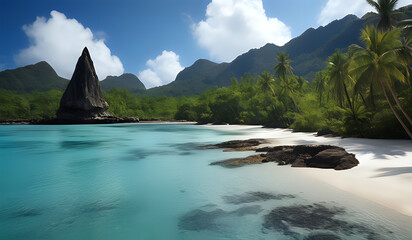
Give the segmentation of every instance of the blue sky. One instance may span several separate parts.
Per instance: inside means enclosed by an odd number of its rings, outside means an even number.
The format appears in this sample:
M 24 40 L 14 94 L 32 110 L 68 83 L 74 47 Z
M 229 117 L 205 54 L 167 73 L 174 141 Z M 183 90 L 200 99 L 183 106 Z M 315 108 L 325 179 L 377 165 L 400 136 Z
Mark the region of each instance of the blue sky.
M 287 1 L 269 0 L 196 0 L 107 1 L 56 1 L 46 0 L 28 1 L 16 0 L 10 1 L 0 0 L 0 70 L 18 67 L 44 60 L 48 61 L 61 76 L 70 78 L 75 63 L 83 45 L 89 46 L 100 80 L 109 75 L 119 75 L 126 71 L 138 75 L 148 88 L 173 81 L 178 72 L 200 58 L 205 58 L 217 62 L 228 61 L 252 48 L 258 48 L 269 42 L 281 45 L 304 32 L 307 28 L 320 26 L 351 13 L 361 16 L 370 10 L 364 0 L 353 0 L 349 6 L 345 0 L 291 0 Z M 401 0 L 399 6 L 412 3 L 412 0 Z

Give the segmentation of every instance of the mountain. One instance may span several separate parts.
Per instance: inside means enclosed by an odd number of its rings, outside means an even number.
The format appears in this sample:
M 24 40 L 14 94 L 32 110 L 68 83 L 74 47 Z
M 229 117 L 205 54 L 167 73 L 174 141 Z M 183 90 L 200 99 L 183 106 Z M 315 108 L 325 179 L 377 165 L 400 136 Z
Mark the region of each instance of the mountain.
M 206 60 L 198 60 L 191 66 L 181 71 L 177 76 L 175 81 L 167 85 L 148 90 L 146 94 L 156 96 L 160 95 L 177 96 L 187 96 L 199 94 L 208 88 L 215 86 L 221 87 L 230 85 L 230 79 L 233 77 L 241 78 L 245 73 L 250 73 L 254 76 L 260 74 L 264 71 L 273 72 L 273 68 L 276 63 L 275 57 L 282 52 L 288 53 L 292 62 L 291 64 L 296 75 L 302 76 L 311 82 L 316 72 L 324 69 L 327 58 L 338 49 L 345 49 L 352 44 L 360 44 L 359 37 L 362 29 L 365 25 L 366 21 L 359 18 L 353 15 L 349 15 L 344 18 L 333 22 L 324 27 L 320 27 L 316 29 L 311 28 L 298 37 L 291 40 L 285 45 L 281 47 L 272 44 L 268 44 L 258 49 L 252 49 L 245 53 L 239 56 L 230 63 L 223 63 L 219 64 Z
M 230 85 L 230 79 L 233 77 L 241 78 L 246 72 L 256 76 L 264 71 L 273 72 L 273 68 L 277 62 L 275 60 L 278 54 L 285 52 L 289 54 L 292 61 L 291 66 L 293 67 L 295 75 L 301 76 L 311 82 L 317 72 L 324 69 L 328 58 L 331 55 L 337 50 L 345 51 L 350 45 L 355 44 L 362 45 L 360 38 L 361 31 L 368 24 L 376 24 L 379 18 L 373 17 L 373 13 L 369 13 L 360 19 L 354 15 L 349 15 L 340 20 L 336 20 L 325 26 L 322 26 L 316 29 L 311 28 L 281 47 L 272 44 L 268 44 L 258 49 L 252 49 L 245 53 L 239 56 L 230 63 L 222 63 L 218 64 L 207 60 L 198 60 L 191 66 L 181 71 L 177 76 L 174 82 L 167 85 L 147 90 L 147 95 L 157 96 L 161 95 L 174 96 L 185 96 L 196 95 L 211 87 L 216 86 L 220 87 Z M 412 18 L 412 4 L 400 9 L 404 14 L 403 18 Z
M 59 77 L 51 66 L 46 62 L 42 61 L 42 62 L 11 70 L 7 70 L 0 72 L 0 88 L 15 91 L 21 93 L 28 93 L 34 91 L 47 91 L 53 89 L 61 90 L 64 91 L 69 82 L 68 80 L 63 78 Z
M 131 92 L 141 92 L 147 89 L 145 88 L 144 84 L 139 80 L 139 78 L 132 74 L 128 73 L 127 73 L 120 76 L 108 76 L 107 78 L 100 82 L 101 87 L 104 91 L 108 92 L 111 88 L 125 89 L 129 90 Z
M 177 75 L 176 80 L 171 83 L 170 84 L 150 89 L 145 93 L 152 96 L 190 96 L 195 94 L 199 94 L 210 87 L 215 85 L 220 86 L 220 80 L 219 75 L 226 69 L 229 64 L 227 63 L 218 64 L 205 59 L 201 59 L 196 61 L 193 65 L 183 70 Z
M 314 78 L 315 73 L 325 68 L 327 58 L 337 50 L 345 51 L 351 44 L 363 44 L 359 41 L 361 30 L 368 24 L 375 24 L 379 19 L 369 13 L 360 19 L 353 15 L 349 15 L 342 19 L 334 21 L 327 25 L 316 29 L 311 28 L 281 47 L 270 43 L 258 49 L 252 49 L 238 57 L 229 63 L 216 63 L 203 59 L 198 60 L 191 66 L 186 68 L 179 73 L 174 81 L 167 85 L 146 90 L 144 86 L 137 77 L 132 74 L 124 74 L 118 77 L 109 76 L 101 82 L 101 86 L 104 91 L 108 91 L 114 87 L 131 91 L 142 95 L 157 96 L 186 96 L 197 95 L 214 86 L 222 87 L 230 85 L 230 78 L 235 77 L 239 78 L 248 73 L 256 76 L 264 71 L 273 72 L 273 68 L 276 63 L 275 57 L 282 52 L 289 53 L 295 75 L 301 76 L 310 81 Z M 18 92 L 45 91 L 52 89 L 64 90 L 69 81 L 59 77 L 47 62 L 41 62 L 36 64 L 12 70 L 0 71 L 0 88 L 18 91 Z M 412 4 L 400 9 L 404 14 L 404 18 L 412 18 Z
M 69 83 L 69 80 L 58 76 L 52 67 L 46 62 L 42 60 L 42 62 L 27 66 L 0 72 L 0 89 L 5 89 L 15 91 L 19 93 L 27 93 L 35 91 L 45 92 L 54 89 L 64 91 Z M 144 92 L 146 89 L 142 82 L 133 74 L 124 74 L 120 76 L 109 76 L 104 80 L 100 82 L 102 89 L 107 92 L 112 88 L 127 89 L 132 92 Z

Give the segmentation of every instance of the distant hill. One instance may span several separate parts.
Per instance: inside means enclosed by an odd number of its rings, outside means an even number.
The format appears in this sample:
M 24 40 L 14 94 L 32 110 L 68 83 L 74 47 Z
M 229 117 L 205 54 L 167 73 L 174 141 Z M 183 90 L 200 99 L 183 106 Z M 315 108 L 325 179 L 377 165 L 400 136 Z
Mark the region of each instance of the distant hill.
M 27 66 L 0 72 L 0 88 L 15 91 L 19 93 L 28 93 L 35 91 L 45 92 L 54 89 L 64 91 L 69 83 L 69 80 L 58 76 L 52 67 L 46 62 L 42 60 L 42 62 Z M 144 92 L 146 89 L 142 82 L 133 74 L 124 74 L 120 76 L 109 76 L 104 80 L 100 82 L 101 86 L 104 91 L 108 91 L 112 88 L 126 89 L 132 92 Z
M 128 73 L 127 73 L 120 76 L 108 76 L 107 78 L 100 82 L 101 87 L 104 91 L 108 92 L 111 88 L 125 89 L 129 90 L 131 92 L 137 92 L 146 90 L 146 88 L 142 82 L 140 81 L 138 77 L 132 74 Z
M 15 91 L 21 93 L 28 93 L 34 91 L 47 91 L 53 89 L 61 90 L 64 91 L 69 81 L 66 79 L 59 77 L 51 66 L 46 62 L 42 61 L 42 62 L 11 70 L 7 70 L 0 72 L 0 88 Z
M 302 76 L 309 81 L 313 80 L 315 73 L 325 68 L 327 58 L 337 50 L 345 51 L 350 45 L 355 44 L 363 45 L 360 41 L 360 35 L 363 28 L 368 24 L 376 24 L 379 19 L 368 13 L 361 19 L 353 15 L 349 15 L 340 20 L 336 20 L 325 26 L 322 26 L 316 29 L 311 28 L 281 47 L 272 44 L 268 44 L 258 49 L 252 49 L 245 53 L 239 56 L 230 63 L 223 63 L 219 64 L 206 60 L 198 60 L 191 66 L 181 71 L 177 76 L 175 81 L 167 85 L 147 90 L 147 95 L 157 96 L 161 95 L 174 96 L 185 96 L 196 95 L 201 93 L 208 88 L 215 86 L 221 87 L 230 85 L 230 80 L 233 76 L 239 78 L 246 73 L 250 73 L 254 75 L 260 74 L 264 71 L 273 72 L 273 68 L 277 62 L 275 59 L 279 53 L 284 52 L 288 53 L 292 62 L 291 64 L 296 75 Z M 412 5 L 400 9 L 405 14 L 403 18 L 412 18 Z
M 317 29 L 310 28 L 298 37 L 291 40 L 285 45 L 281 47 L 272 44 L 268 44 L 258 49 L 252 49 L 245 53 L 239 56 L 230 63 L 223 63 L 219 64 L 206 60 L 198 60 L 191 66 L 181 71 L 177 76 L 175 81 L 167 85 L 148 90 L 146 94 L 151 95 L 186 96 L 199 94 L 208 88 L 215 86 L 221 87 L 229 85 L 232 77 L 240 77 L 247 73 L 254 75 L 260 74 L 264 71 L 273 72 L 273 68 L 276 63 L 275 59 L 277 55 L 284 51 L 288 53 L 292 62 L 292 66 L 296 75 L 302 76 L 311 82 L 316 72 L 324 69 L 327 58 L 337 49 L 345 49 L 352 44 L 360 44 L 359 36 L 366 22 L 353 15 L 349 15 L 344 18 L 333 22 L 324 27 L 320 27 Z
M 230 85 L 230 78 L 235 77 L 239 78 L 248 73 L 256 76 L 264 71 L 273 72 L 273 68 L 276 63 L 275 57 L 283 51 L 289 54 L 295 74 L 303 77 L 310 81 L 314 78 L 315 73 L 325 68 L 325 63 L 328 57 L 338 49 L 344 51 L 352 44 L 361 44 L 359 39 L 361 31 L 367 24 L 375 23 L 378 19 L 369 13 L 360 19 L 353 15 L 349 15 L 342 19 L 334 21 L 326 26 L 315 29 L 311 28 L 281 47 L 269 43 L 258 49 L 252 49 L 238 57 L 229 63 L 216 63 L 203 59 L 198 60 L 191 66 L 186 68 L 179 73 L 174 81 L 167 85 L 147 90 L 140 80 L 134 74 L 126 74 L 116 77 L 110 76 L 101 82 L 102 89 L 107 92 L 112 88 L 127 89 L 132 92 L 142 95 L 157 96 L 188 96 L 197 95 L 214 86 L 222 87 Z M 24 93 L 34 91 L 46 91 L 52 89 L 64 90 L 68 83 L 68 79 L 60 78 L 48 63 L 41 62 L 36 64 L 12 70 L 0 71 L 0 88 L 11 90 Z M 400 9 L 404 14 L 403 18 L 412 18 L 412 5 Z
M 229 64 L 227 63 L 218 64 L 205 59 L 201 59 L 196 61 L 193 65 L 183 70 L 177 75 L 176 80 L 171 83 L 170 84 L 154 88 L 148 90 L 146 94 L 154 96 L 160 96 L 164 95 L 169 96 L 189 96 L 199 94 L 205 90 L 211 87 L 216 85 L 220 86 L 221 77 L 219 77 L 222 72 L 226 69 Z

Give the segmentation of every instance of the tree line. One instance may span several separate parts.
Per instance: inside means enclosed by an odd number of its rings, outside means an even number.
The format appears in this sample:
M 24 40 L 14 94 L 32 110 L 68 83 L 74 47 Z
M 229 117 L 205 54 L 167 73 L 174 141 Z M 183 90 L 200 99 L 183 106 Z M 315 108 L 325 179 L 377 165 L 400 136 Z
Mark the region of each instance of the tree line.
M 264 72 L 258 76 L 247 74 L 240 78 L 231 78 L 231 86 L 219 88 L 214 87 L 195 97 L 137 97 L 126 90 L 112 89 L 104 95 L 110 106 L 109 110 L 113 115 L 121 117 L 131 116 L 146 119 L 172 119 L 194 121 L 202 123 L 223 122 L 234 124 L 257 124 L 272 127 L 288 127 L 298 131 L 322 131 L 347 136 L 379 138 L 412 138 L 412 122 L 410 117 L 412 112 L 412 93 L 410 72 L 412 60 L 412 35 L 410 30 L 412 25 L 410 19 L 399 22 L 393 20 L 396 15 L 395 7 L 398 0 L 382 0 L 376 1 L 367 0 L 376 10 L 380 20 L 377 26 L 367 26 L 362 32 L 360 37 L 364 46 L 353 45 L 345 52 L 338 51 L 330 56 L 323 71 L 318 72 L 311 84 L 300 76 L 295 76 L 287 53 L 281 53 L 277 58 L 272 73 Z M 55 90 L 44 93 L 34 93 L 23 95 L 0 89 L 0 119 L 54 118 L 62 92 Z

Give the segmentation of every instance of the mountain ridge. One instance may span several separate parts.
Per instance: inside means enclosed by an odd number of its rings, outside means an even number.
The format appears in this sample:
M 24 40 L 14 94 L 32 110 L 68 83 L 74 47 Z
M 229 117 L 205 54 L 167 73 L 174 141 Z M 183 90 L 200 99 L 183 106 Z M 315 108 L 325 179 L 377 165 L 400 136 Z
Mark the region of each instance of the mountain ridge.
M 376 23 L 378 19 L 368 12 L 361 19 L 354 15 L 348 15 L 341 19 L 333 21 L 327 25 L 316 28 L 309 28 L 300 35 L 292 39 L 282 47 L 269 43 L 259 48 L 252 49 L 240 55 L 230 62 L 218 63 L 205 59 L 199 59 L 190 66 L 179 72 L 174 81 L 166 85 L 149 89 L 145 88 L 144 84 L 134 74 L 126 73 L 120 76 L 109 76 L 101 82 L 102 89 L 107 92 L 112 88 L 126 89 L 139 95 L 158 96 L 189 96 L 201 94 L 205 90 L 214 86 L 221 87 L 228 86 L 232 77 L 239 78 L 249 73 L 255 76 L 265 71 L 272 72 L 276 62 L 275 57 L 282 52 L 289 54 L 295 75 L 301 76 L 311 81 L 317 72 L 324 69 L 327 58 L 337 50 L 345 51 L 351 44 L 361 44 L 360 39 L 361 30 L 368 24 Z M 0 88 L 25 93 L 32 91 L 45 91 L 53 89 L 64 90 L 68 83 L 67 79 L 59 77 L 50 65 L 44 61 L 39 63 L 11 70 L 0 71 Z M 412 4 L 400 9 L 408 18 L 412 18 Z
M 352 44 L 360 44 L 359 36 L 367 21 L 359 18 L 354 15 L 348 15 L 343 18 L 332 22 L 325 26 L 321 26 L 316 29 L 310 28 L 297 37 L 292 39 L 282 47 L 269 43 L 259 48 L 250 49 L 249 51 L 238 56 L 231 63 L 222 63 L 218 64 L 208 60 L 210 68 L 206 69 L 202 67 L 199 61 L 181 71 L 177 76 L 175 81 L 167 85 L 148 90 L 146 95 L 159 96 L 157 95 L 180 96 L 196 95 L 199 94 L 208 88 L 215 86 L 221 87 L 230 85 L 230 79 L 233 77 L 239 78 L 248 73 L 254 75 L 258 75 L 264 71 L 273 72 L 273 68 L 276 63 L 275 59 L 278 54 L 285 52 L 289 54 L 295 74 L 306 78 L 312 80 L 316 72 L 324 69 L 327 58 L 337 49 L 344 49 L 348 47 Z
M 45 61 L 42 61 L 37 63 L 14 69 L 8 69 L 0 72 L 0 88 L 4 89 L 18 92 L 23 93 L 28 93 L 32 91 L 47 91 L 53 89 L 64 90 L 68 84 L 68 80 L 58 76 L 54 69 Z
M 144 91 L 147 89 L 144 85 L 136 75 L 129 73 L 125 73 L 119 76 L 108 76 L 103 80 L 100 83 L 102 89 L 106 92 L 110 91 L 112 88 L 125 89 L 126 89 L 132 92 L 140 91 Z

